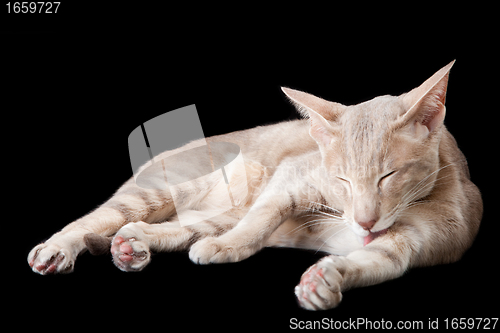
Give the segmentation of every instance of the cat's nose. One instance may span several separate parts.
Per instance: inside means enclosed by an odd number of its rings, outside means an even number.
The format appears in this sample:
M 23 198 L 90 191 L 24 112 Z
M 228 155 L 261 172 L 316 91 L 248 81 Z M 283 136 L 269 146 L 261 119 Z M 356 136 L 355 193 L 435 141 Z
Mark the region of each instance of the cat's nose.
M 363 229 L 368 230 L 372 229 L 375 224 L 378 221 L 374 220 L 369 220 L 371 221 L 359 221 L 357 222 Z

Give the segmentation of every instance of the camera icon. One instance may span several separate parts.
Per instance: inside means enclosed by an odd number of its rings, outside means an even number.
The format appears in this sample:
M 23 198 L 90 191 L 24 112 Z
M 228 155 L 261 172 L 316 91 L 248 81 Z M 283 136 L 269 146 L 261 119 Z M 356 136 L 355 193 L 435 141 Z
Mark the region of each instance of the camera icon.
M 128 141 L 130 158 L 136 184 L 141 188 L 170 191 L 181 226 L 197 223 L 223 213 L 237 206 L 248 195 L 248 186 L 246 178 L 245 165 L 240 147 L 235 143 L 206 139 L 198 115 L 195 104 L 168 112 L 151 119 L 134 129 L 129 136 Z M 204 198 L 211 194 L 217 196 L 216 200 L 210 200 L 210 203 L 204 204 Z M 230 181 L 235 174 L 238 179 L 237 184 Z M 232 188 L 237 189 L 237 193 L 233 193 Z

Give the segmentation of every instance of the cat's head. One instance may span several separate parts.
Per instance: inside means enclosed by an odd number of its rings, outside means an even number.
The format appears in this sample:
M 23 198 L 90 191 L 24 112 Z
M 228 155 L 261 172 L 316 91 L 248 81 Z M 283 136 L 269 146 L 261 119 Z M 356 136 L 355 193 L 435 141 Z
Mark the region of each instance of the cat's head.
M 439 143 L 444 127 L 446 89 L 452 62 L 437 72 L 420 86 L 401 96 L 381 96 L 360 104 L 349 106 L 327 101 L 309 94 L 287 88 L 281 88 L 302 114 L 310 119 L 310 135 L 317 143 L 322 154 L 323 168 L 327 171 L 321 188 L 326 186 L 331 189 L 332 200 L 342 209 L 344 218 L 358 236 L 365 237 L 382 232 L 393 225 L 399 215 L 394 213 L 404 205 L 408 205 L 424 197 L 430 193 L 439 168 Z

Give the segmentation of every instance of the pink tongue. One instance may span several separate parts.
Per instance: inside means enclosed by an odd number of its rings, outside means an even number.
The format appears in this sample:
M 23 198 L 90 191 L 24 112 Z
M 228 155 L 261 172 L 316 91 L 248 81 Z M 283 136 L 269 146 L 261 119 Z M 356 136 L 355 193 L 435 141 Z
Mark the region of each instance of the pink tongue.
M 387 229 L 385 229 L 378 232 L 372 233 L 371 232 L 368 236 L 364 237 L 364 242 L 363 246 L 365 246 L 372 242 L 373 240 L 382 235 L 386 233 L 387 231 Z

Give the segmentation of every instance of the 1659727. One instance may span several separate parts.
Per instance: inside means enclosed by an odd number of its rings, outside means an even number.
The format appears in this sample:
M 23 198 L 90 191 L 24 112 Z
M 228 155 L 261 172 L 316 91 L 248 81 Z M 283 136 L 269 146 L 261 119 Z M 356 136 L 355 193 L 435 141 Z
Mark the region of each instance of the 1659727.
M 19 14 L 29 14 L 27 13 L 35 14 L 33 13 L 41 14 L 45 13 L 46 14 L 57 14 L 61 2 L 9 2 L 6 4 L 8 13 Z
M 445 324 L 445 329 L 454 329 L 452 330 L 459 329 L 495 329 L 497 323 L 499 318 L 445 318 L 444 320 Z

